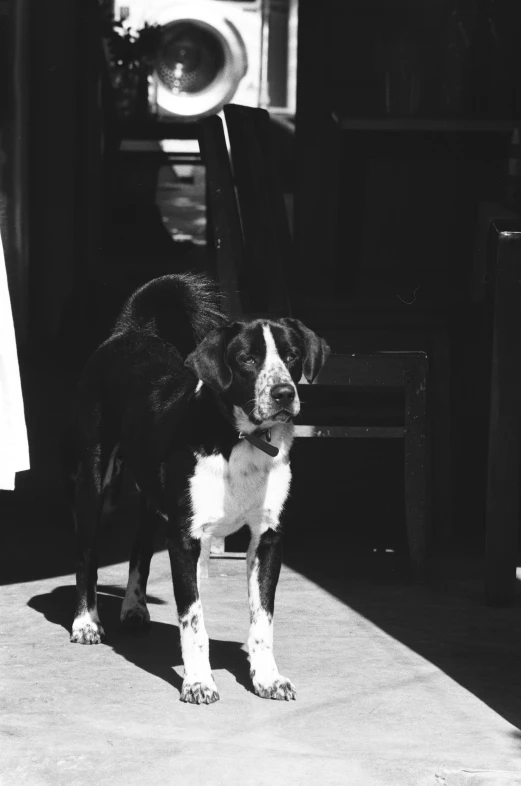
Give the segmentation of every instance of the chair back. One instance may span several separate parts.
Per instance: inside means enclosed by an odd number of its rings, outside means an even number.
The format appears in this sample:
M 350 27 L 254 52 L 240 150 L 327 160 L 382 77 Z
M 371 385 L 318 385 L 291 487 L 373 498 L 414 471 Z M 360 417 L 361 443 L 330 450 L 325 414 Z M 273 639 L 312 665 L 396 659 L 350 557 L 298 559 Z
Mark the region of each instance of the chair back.
M 201 121 L 201 151 L 207 171 L 209 214 L 217 257 L 217 274 L 228 295 L 231 312 L 280 316 L 291 314 L 286 272 L 292 250 L 291 238 L 283 194 L 272 148 L 270 118 L 266 110 L 229 104 L 224 110 L 229 146 L 221 118 L 214 116 Z

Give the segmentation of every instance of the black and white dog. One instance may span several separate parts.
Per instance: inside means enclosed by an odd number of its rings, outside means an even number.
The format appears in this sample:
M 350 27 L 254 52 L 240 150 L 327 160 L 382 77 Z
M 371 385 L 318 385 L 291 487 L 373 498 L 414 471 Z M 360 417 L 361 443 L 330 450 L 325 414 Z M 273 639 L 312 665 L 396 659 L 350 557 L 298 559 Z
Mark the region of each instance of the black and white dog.
M 185 672 L 181 700 L 194 703 L 212 703 L 219 698 L 209 662 L 209 646 L 198 589 L 198 563 L 202 541 L 213 536 L 227 536 L 247 524 L 251 532 L 247 564 L 251 627 L 247 641 L 254 689 L 260 697 L 289 700 L 296 697 L 292 682 L 279 674 L 273 655 L 273 602 L 281 566 L 281 534 L 279 520 L 290 486 L 289 454 L 293 436 L 292 420 L 300 408 L 296 385 L 303 374 L 311 382 L 324 364 L 328 349 L 326 343 L 296 319 L 261 319 L 227 322 L 220 308 L 220 297 L 211 281 L 203 277 L 187 274 L 166 276 L 149 282 L 128 299 L 109 339 L 100 346 L 88 362 L 80 382 L 77 415 L 78 465 L 75 496 L 75 512 L 78 541 L 77 570 L 77 604 L 70 641 L 85 644 L 98 644 L 104 634 L 97 611 L 96 592 L 97 573 L 96 538 L 104 498 L 124 462 L 141 494 L 141 522 L 130 560 L 128 585 L 121 612 L 121 623 L 130 628 L 146 627 L 150 619 L 146 604 L 146 588 L 156 528 L 161 519 L 167 521 L 169 550 Z

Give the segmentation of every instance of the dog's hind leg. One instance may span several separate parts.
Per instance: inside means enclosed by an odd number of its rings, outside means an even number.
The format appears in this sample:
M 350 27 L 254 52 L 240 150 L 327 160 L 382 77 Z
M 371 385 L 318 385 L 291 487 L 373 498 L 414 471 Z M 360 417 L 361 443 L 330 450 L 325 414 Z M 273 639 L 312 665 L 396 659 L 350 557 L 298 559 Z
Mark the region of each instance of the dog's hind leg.
M 152 555 L 154 550 L 154 537 L 159 523 L 160 515 L 149 503 L 145 494 L 140 491 L 140 517 L 136 539 L 132 549 L 129 565 L 129 575 L 127 588 L 121 611 L 121 622 L 125 629 L 134 630 L 141 630 L 149 626 L 150 618 L 146 603 L 146 589 Z
M 178 612 L 182 654 L 184 666 L 184 679 L 180 699 L 185 702 L 199 704 L 204 703 L 209 704 L 219 700 L 219 695 L 211 671 L 209 659 L 209 640 L 205 627 L 197 580 L 197 565 L 201 550 L 200 541 L 183 532 L 176 532 L 168 541 L 169 554 L 171 563 L 174 591 Z
M 118 504 L 122 495 L 124 474 L 123 467 L 123 462 L 119 455 L 119 445 L 116 445 L 110 457 L 102 487 L 102 518 L 110 517 L 118 508 Z
M 247 556 L 248 589 L 250 612 L 250 627 L 247 644 L 249 654 L 251 675 L 255 691 L 260 697 L 284 700 L 294 699 L 296 695 L 295 689 L 291 681 L 279 674 L 273 654 L 273 621 L 275 594 L 282 562 L 282 547 L 281 534 L 276 530 L 269 528 L 260 535 L 256 531 L 256 527 L 253 531 Z
M 105 635 L 99 619 L 97 608 L 97 562 L 96 543 L 101 511 L 101 470 L 100 449 L 92 449 L 81 461 L 76 482 L 75 501 L 75 520 L 78 546 L 77 551 L 76 581 L 77 595 L 76 607 L 70 642 L 85 644 L 98 644 Z

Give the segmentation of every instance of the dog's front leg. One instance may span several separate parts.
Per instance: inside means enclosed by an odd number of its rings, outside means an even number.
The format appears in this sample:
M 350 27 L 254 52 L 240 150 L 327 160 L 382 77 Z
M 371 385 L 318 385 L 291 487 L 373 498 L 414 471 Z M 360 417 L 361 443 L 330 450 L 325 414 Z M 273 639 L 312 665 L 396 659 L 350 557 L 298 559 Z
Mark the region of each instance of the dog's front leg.
M 250 613 L 250 627 L 247 645 L 249 653 L 251 675 L 255 691 L 261 697 L 282 700 L 296 699 L 296 691 L 291 681 L 279 674 L 273 654 L 273 618 L 275 594 L 282 562 L 282 547 L 281 534 L 274 529 L 268 528 L 260 537 L 253 532 L 247 556 L 248 586 Z
M 178 611 L 182 653 L 184 668 L 184 679 L 180 699 L 185 702 L 199 704 L 204 703 L 209 704 L 219 700 L 219 695 L 211 671 L 209 660 L 209 639 L 205 628 L 202 608 L 197 583 L 197 565 L 201 549 L 200 541 L 187 535 L 180 534 L 169 539 L 168 546 L 172 572 L 174 591 Z

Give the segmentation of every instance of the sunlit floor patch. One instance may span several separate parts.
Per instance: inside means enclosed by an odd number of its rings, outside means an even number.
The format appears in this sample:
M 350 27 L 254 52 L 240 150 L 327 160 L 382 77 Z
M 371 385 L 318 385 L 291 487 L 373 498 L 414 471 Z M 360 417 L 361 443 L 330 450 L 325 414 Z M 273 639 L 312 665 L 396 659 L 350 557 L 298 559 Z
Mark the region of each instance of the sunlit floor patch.
M 311 580 L 312 573 L 295 562 L 296 570 L 283 566 L 275 603 L 274 648 L 278 667 L 296 683 L 298 700 L 289 702 L 264 701 L 253 693 L 244 646 L 249 624 L 244 562 L 226 561 L 225 571 L 217 558 L 210 563 L 210 578 L 201 582 L 202 603 L 210 642 L 210 661 L 222 699 L 208 708 L 179 702 L 183 673 L 168 554 L 162 551 L 153 557 L 147 595 L 152 624 L 147 635 L 134 637 L 119 630 L 119 613 L 128 575 L 126 562 L 100 568 L 99 612 L 107 637 L 99 647 L 72 647 L 68 641 L 74 603 L 74 577 L 70 575 L 2 587 L 2 607 L 9 610 L 9 623 L 3 627 L 1 657 L 2 718 L 5 734 L 0 750 L 0 769 L 6 782 L 68 784 L 85 774 L 85 766 L 94 767 L 103 783 L 162 783 L 171 771 L 181 783 L 248 783 L 243 773 L 261 773 L 260 783 L 336 786 L 345 783 L 369 786 L 461 785 L 464 772 L 472 786 L 506 786 L 511 771 L 518 773 L 521 718 L 517 685 L 521 648 L 521 621 L 518 609 L 489 609 L 472 597 L 448 597 L 440 590 L 419 589 L 405 582 L 386 587 L 337 575 L 335 587 Z M 61 760 L 78 767 L 75 774 L 61 766 Z

